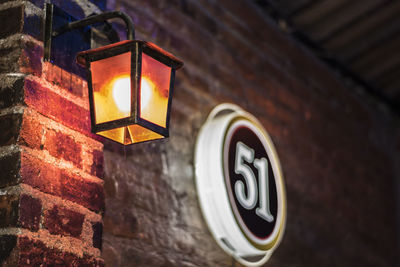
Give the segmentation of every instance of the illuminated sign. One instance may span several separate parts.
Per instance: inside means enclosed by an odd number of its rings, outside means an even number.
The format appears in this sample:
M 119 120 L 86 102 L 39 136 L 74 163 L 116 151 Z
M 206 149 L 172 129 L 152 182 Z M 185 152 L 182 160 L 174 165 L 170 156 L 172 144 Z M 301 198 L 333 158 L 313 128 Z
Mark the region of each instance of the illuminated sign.
M 214 109 L 201 129 L 197 140 L 195 157 L 196 177 L 196 183 L 201 208 L 210 230 L 219 246 L 241 263 L 248 266 L 259 266 L 266 262 L 278 245 L 284 232 L 286 215 L 286 202 L 283 178 L 279 160 L 272 142 L 268 134 L 255 117 L 233 104 L 221 104 Z

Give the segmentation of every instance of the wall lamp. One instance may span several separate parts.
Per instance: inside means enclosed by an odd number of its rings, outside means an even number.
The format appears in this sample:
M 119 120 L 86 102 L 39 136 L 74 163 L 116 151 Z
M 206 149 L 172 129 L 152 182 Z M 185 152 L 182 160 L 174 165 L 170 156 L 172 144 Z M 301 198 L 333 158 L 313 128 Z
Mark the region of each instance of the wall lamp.
M 93 15 L 80 20 L 70 22 L 57 28 L 53 29 L 53 5 L 46 3 L 45 40 L 45 60 L 50 60 L 51 47 L 52 39 L 67 32 L 103 22 L 113 18 L 120 18 L 125 22 L 127 30 L 127 40 L 114 43 L 98 48 L 79 52 L 76 59 L 78 64 L 86 69 L 89 93 L 91 124 L 92 132 L 125 145 L 169 137 L 169 123 L 175 71 L 183 66 L 183 62 L 164 50 L 152 43 L 135 39 L 135 33 L 133 23 L 130 17 L 120 11 L 114 11 Z

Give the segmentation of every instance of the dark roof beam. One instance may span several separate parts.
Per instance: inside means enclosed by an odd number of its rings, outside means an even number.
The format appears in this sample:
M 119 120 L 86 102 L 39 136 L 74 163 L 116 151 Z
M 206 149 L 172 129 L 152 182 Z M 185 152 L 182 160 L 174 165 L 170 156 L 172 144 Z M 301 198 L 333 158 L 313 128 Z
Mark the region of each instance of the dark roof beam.
M 359 57 L 363 56 L 367 54 L 378 47 L 383 43 L 391 40 L 400 33 L 399 17 L 395 16 L 375 27 L 355 41 L 349 44 L 347 48 L 340 52 L 341 56 L 345 61 L 350 63 L 354 61 Z
M 322 1 L 320 0 L 310 0 L 308 1 L 291 12 L 289 13 L 289 17 L 291 17 L 295 16 L 300 13 L 306 10 Z
M 390 42 L 384 42 L 379 45 L 376 49 L 371 50 L 368 54 L 366 54 L 362 57 L 358 57 L 352 62 L 351 67 L 355 70 L 359 72 L 365 72 L 369 69 L 377 65 L 381 64 L 382 59 L 393 57 L 394 54 L 398 53 L 400 45 L 400 35 L 396 35 Z
M 302 30 L 306 30 L 313 27 L 314 23 L 322 18 L 327 16 L 334 10 L 338 7 L 344 5 L 348 0 L 335 0 L 333 1 L 321 1 L 315 4 L 309 8 L 304 10 L 304 11 L 299 13 L 291 18 L 292 22 L 296 25 L 298 29 Z
M 370 6 L 365 12 L 361 13 L 349 20 L 344 24 L 343 24 L 320 39 L 319 41 L 322 45 L 333 38 L 337 37 L 339 35 L 338 39 L 339 37 L 340 39 L 340 34 L 347 30 L 351 27 L 357 24 L 366 19 L 368 19 L 374 14 L 386 6 L 389 2 L 394 2 L 391 0 L 385 0 L 387 1 L 378 2 L 378 4 Z
M 356 46 L 355 43 L 361 39 L 365 36 L 373 29 L 378 25 L 384 25 L 390 18 L 397 17 L 400 11 L 400 1 L 393 1 L 389 3 L 389 4 L 378 10 L 369 16 L 355 24 L 351 25 L 340 34 L 337 38 L 333 38 L 329 40 L 324 43 L 324 47 L 329 50 L 336 54 L 340 54 L 340 53 L 351 45 Z

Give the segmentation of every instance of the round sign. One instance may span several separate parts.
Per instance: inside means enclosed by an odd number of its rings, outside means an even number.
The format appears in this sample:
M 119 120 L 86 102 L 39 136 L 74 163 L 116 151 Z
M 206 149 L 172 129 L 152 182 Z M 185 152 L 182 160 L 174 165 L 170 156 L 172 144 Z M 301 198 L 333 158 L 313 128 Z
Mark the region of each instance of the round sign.
M 199 135 L 196 146 L 195 164 L 196 168 L 196 182 L 200 204 L 203 214 L 214 237 L 220 246 L 244 265 L 251 266 L 258 266 L 264 263 L 278 245 L 282 237 L 285 225 L 286 211 L 286 200 L 283 179 L 279 161 L 274 147 L 268 134 L 258 121 L 251 115 L 235 105 L 229 104 L 223 104 L 216 107 L 210 114 Z

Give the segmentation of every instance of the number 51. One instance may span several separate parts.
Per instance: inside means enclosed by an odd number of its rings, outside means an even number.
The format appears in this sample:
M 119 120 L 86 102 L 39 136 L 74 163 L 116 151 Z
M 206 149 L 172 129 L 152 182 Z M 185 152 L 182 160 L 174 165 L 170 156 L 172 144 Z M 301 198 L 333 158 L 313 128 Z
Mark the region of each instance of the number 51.
M 269 222 L 273 222 L 274 218 L 270 211 L 269 190 L 269 185 L 268 181 L 269 177 L 268 172 L 268 162 L 266 158 L 254 159 L 254 150 L 243 143 L 239 141 L 236 146 L 235 165 L 235 173 L 243 176 L 246 184 L 247 194 L 245 194 L 245 189 L 243 181 L 239 180 L 235 183 L 234 187 L 237 198 L 242 207 L 249 210 L 253 209 L 256 205 L 259 196 L 259 207 L 256 208 L 256 214 L 263 219 Z M 256 178 L 252 170 L 245 162 L 252 164 L 258 169 L 258 178 L 259 190 L 257 190 L 257 183 Z

